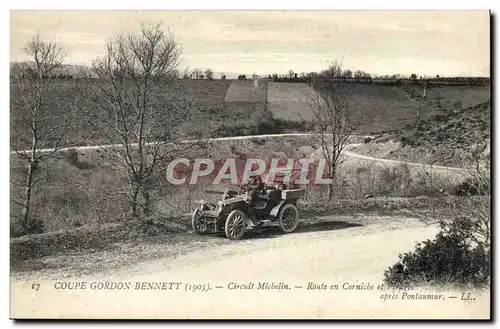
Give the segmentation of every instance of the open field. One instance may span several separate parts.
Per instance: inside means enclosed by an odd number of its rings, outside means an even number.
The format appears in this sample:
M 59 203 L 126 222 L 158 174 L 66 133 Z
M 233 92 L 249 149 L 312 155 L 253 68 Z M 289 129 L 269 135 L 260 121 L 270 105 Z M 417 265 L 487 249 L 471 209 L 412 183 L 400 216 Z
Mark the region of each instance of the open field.
M 358 128 L 358 132 L 367 134 L 401 128 L 414 119 L 416 111 L 415 106 L 405 95 L 403 91 L 398 86 L 391 86 L 360 84 L 348 84 L 346 89 L 351 98 L 350 107 L 361 111 L 361 124 Z M 287 120 L 312 120 L 312 114 L 309 103 L 309 96 L 313 90 L 304 83 L 269 83 L 268 94 L 268 109 L 272 112 L 274 117 Z M 436 105 L 423 107 L 420 115 L 425 119 L 437 114 L 442 114 L 454 108 L 459 101 L 464 108 L 488 101 L 490 95 L 488 87 L 468 86 L 437 86 L 428 91 L 428 100 L 433 101 Z
M 175 128 L 177 134 L 187 137 L 194 136 L 207 136 L 211 137 L 275 133 L 294 131 L 302 132 L 310 129 L 306 122 L 312 118 L 307 96 L 311 91 L 307 84 L 295 83 L 274 83 L 261 80 L 256 88 L 253 81 L 223 80 L 178 80 L 173 84 L 157 87 L 158 107 L 170 108 L 179 116 L 181 124 Z M 414 118 L 415 107 L 397 86 L 354 84 L 349 86 L 352 97 L 352 107 L 362 110 L 362 122 L 357 132 L 368 134 L 401 128 Z M 53 97 L 47 98 L 48 106 L 60 116 L 66 115 L 72 105 L 77 108 L 71 132 L 64 141 L 64 145 L 96 145 L 109 142 L 106 132 L 96 128 L 91 122 L 93 118 L 99 117 L 99 111 L 85 94 L 97 81 L 76 80 L 67 81 L 57 81 L 53 87 Z M 463 108 L 473 106 L 489 99 L 489 88 L 480 86 L 458 87 L 439 86 L 429 90 L 428 99 L 441 103 L 439 110 L 438 106 L 422 108 L 423 119 L 439 114 L 446 114 L 460 103 Z M 19 91 L 14 82 L 11 85 L 11 117 L 15 120 L 19 120 L 19 109 L 16 104 L 20 99 Z M 24 148 L 19 142 L 19 137 L 27 132 L 17 129 L 10 132 L 13 148 Z
M 287 120 L 303 120 L 312 121 L 312 114 L 310 108 L 310 97 L 314 94 L 314 90 L 304 83 L 288 83 L 270 82 L 268 89 L 268 109 L 272 112 L 274 117 L 277 118 Z
M 232 81 L 227 91 L 225 98 L 225 102 L 256 102 L 265 103 L 268 86 L 268 82 L 265 80 L 246 80 L 240 81 L 238 80 Z

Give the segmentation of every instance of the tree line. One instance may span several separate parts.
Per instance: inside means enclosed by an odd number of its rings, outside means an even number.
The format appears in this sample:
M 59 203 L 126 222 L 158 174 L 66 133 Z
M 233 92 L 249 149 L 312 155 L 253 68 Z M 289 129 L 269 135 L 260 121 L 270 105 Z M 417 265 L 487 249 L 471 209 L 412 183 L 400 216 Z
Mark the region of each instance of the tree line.
M 439 85 L 486 86 L 490 84 L 490 78 L 486 77 L 442 77 L 438 75 L 434 77 L 420 76 L 415 73 L 407 75 L 400 74 L 386 75 L 374 75 L 362 70 L 352 70 L 347 68 L 342 70 L 337 79 L 347 83 L 366 84 L 376 84 L 398 86 L 408 83 L 418 85 L 422 84 Z M 268 74 L 262 77 L 255 74 L 238 74 L 237 80 L 244 80 L 260 78 L 264 78 L 276 82 L 301 83 L 309 83 L 314 80 L 323 79 L 329 79 L 328 75 L 325 70 L 318 72 L 298 73 L 290 69 L 287 73 L 278 73 Z M 171 71 L 168 78 L 188 80 L 216 80 L 215 73 L 212 69 L 191 69 L 187 68 L 182 71 L 176 69 Z M 46 79 L 51 79 L 70 80 L 80 78 L 97 78 L 94 75 L 78 73 L 76 74 L 55 72 L 49 75 L 44 75 L 39 78 Z M 38 73 L 35 72 L 34 63 L 22 63 L 28 66 L 23 73 L 19 72 L 18 66 L 15 64 L 11 70 L 11 78 L 19 78 L 29 75 L 34 76 Z M 227 75 L 221 72 L 219 76 L 219 80 L 227 80 Z
M 424 85 L 422 84 L 433 85 L 457 85 L 480 86 L 485 86 L 490 84 L 490 78 L 486 77 L 441 77 L 437 74 L 435 77 L 419 76 L 414 73 L 407 75 L 398 74 L 388 75 L 374 75 L 361 70 L 342 69 L 342 71 L 334 78 L 345 83 L 368 84 L 377 84 L 401 86 L 405 84 Z M 326 71 L 303 73 L 298 74 L 292 70 L 285 74 L 280 74 L 276 73 L 267 75 L 267 79 L 277 82 L 302 83 L 309 83 L 314 80 L 327 80 L 332 79 Z

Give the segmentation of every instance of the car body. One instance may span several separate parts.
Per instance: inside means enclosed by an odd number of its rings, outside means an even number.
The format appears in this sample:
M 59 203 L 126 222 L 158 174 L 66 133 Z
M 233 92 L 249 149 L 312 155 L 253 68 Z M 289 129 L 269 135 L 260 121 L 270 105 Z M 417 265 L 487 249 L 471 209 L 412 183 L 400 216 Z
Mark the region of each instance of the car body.
M 201 205 L 192 213 L 192 223 L 193 231 L 198 234 L 205 234 L 225 232 L 228 239 L 237 240 L 242 238 L 247 230 L 257 228 L 263 227 L 270 223 L 277 223 L 285 233 L 290 233 L 296 230 L 299 224 L 299 214 L 297 208 L 297 200 L 305 194 L 305 189 L 284 189 L 276 187 L 267 186 L 260 190 L 252 190 L 245 186 L 241 192 L 230 190 L 223 192 L 222 199 L 215 204 L 203 201 L 199 201 Z

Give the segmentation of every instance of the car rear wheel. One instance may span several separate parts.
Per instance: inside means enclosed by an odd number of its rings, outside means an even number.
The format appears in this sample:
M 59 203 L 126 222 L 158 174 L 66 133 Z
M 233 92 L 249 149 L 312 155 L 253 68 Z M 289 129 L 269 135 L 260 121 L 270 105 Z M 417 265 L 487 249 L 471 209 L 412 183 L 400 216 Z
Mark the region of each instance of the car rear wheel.
M 299 224 L 299 214 L 297 208 L 292 204 L 285 204 L 281 209 L 279 213 L 279 224 L 282 231 L 286 233 L 290 233 L 294 232 L 297 228 Z
M 225 233 L 227 238 L 231 240 L 238 240 L 242 238 L 245 234 L 246 222 L 246 216 L 242 211 L 238 210 L 233 210 L 228 216 L 225 225 Z

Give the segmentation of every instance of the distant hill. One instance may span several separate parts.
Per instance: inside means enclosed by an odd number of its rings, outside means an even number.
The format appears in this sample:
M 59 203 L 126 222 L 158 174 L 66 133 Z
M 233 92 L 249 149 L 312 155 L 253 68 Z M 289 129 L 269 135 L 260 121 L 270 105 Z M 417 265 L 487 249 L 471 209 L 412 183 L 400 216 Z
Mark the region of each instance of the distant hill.
M 84 65 L 70 64 L 63 64 L 61 68 L 57 70 L 56 74 L 59 75 L 70 75 L 74 77 L 74 78 L 79 76 L 83 74 L 87 76 L 89 75 L 92 76 L 92 71 L 90 67 Z M 20 65 L 31 65 L 34 63 L 26 62 L 12 62 L 11 61 L 10 66 L 11 75 L 16 75 L 15 71 L 17 66 Z

